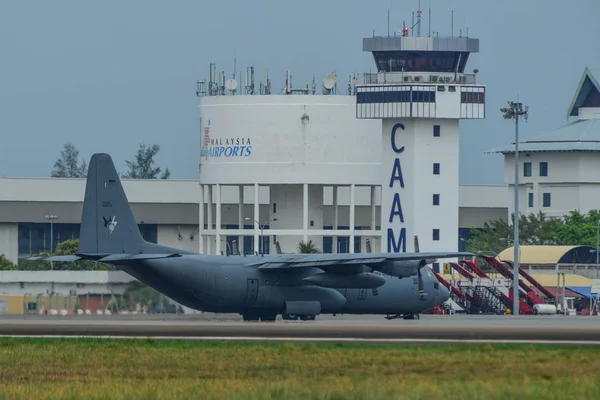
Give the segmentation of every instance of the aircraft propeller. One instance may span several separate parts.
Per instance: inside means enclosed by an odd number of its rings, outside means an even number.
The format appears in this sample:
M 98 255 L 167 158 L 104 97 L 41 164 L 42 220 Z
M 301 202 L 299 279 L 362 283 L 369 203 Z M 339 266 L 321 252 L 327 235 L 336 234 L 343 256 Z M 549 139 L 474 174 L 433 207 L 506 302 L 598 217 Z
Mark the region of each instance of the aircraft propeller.
M 421 271 L 422 267 L 418 267 L 417 269 L 418 281 L 418 289 L 420 294 L 424 294 L 424 286 Z M 419 247 L 418 236 L 414 234 L 414 249 L 415 253 L 419 253 L 420 252 Z
M 370 240 L 368 237 L 366 240 L 366 252 L 368 253 L 372 253 L 372 250 Z M 372 288 L 372 293 L 375 297 L 376 296 L 378 295 L 378 291 L 377 288 Z

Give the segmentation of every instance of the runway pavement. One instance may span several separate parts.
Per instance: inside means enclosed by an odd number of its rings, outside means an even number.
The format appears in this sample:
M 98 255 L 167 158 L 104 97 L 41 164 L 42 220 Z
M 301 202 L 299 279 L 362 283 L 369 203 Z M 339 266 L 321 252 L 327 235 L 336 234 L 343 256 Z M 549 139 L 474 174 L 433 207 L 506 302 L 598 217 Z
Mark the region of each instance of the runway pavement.
M 315 321 L 278 321 L 273 323 L 242 322 L 235 316 L 212 315 L 178 316 L 105 316 L 71 317 L 30 315 L 26 316 L 0 316 L 0 336 L 116 337 L 169 339 L 269 341 L 304 342 L 410 343 L 552 343 L 600 345 L 600 317 L 532 316 L 441 316 L 423 315 L 420 320 L 386 320 L 381 316 L 321 316 Z

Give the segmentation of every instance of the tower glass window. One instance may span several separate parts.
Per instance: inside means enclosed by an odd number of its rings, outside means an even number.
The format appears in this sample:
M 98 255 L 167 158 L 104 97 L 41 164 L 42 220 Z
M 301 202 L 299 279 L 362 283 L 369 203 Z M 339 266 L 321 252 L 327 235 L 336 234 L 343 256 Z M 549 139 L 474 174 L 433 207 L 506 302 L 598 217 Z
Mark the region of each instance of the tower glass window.
M 440 137 L 441 128 L 440 125 L 434 125 L 433 128 L 433 136 L 436 137 Z
M 440 195 L 438 194 L 433 194 L 433 204 L 434 206 L 438 206 L 440 203 Z
M 433 229 L 433 241 L 439 241 L 440 239 L 440 230 L 438 229 Z
M 530 208 L 534 207 L 534 194 L 532 193 L 528 193 L 528 205 Z
M 548 176 L 548 163 L 546 162 L 540 162 L 539 169 L 540 167 L 540 176 Z
M 436 175 L 440 175 L 440 163 L 434 163 L 433 166 L 433 174 Z

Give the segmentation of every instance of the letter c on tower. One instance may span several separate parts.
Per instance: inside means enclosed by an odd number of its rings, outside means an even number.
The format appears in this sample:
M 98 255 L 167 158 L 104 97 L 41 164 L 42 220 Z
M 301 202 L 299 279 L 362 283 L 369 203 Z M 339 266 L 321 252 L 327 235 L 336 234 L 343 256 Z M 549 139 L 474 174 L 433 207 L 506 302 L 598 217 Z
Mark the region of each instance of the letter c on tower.
M 402 123 L 398 123 L 396 124 L 395 124 L 392 130 L 391 137 L 391 144 L 392 148 L 395 153 L 402 153 L 404 150 L 404 145 L 400 148 L 397 147 L 395 137 L 396 139 L 396 131 L 399 127 L 402 130 L 406 129 Z

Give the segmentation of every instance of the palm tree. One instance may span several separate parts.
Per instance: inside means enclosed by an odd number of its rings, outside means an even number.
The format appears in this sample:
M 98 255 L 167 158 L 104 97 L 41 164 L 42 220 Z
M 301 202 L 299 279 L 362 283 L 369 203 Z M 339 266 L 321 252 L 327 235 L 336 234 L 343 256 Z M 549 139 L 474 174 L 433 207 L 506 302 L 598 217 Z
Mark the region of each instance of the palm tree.
M 309 242 L 300 241 L 298 245 L 298 252 L 301 253 L 306 254 L 310 254 L 321 253 L 321 252 L 315 245 L 312 240 L 307 241 Z

